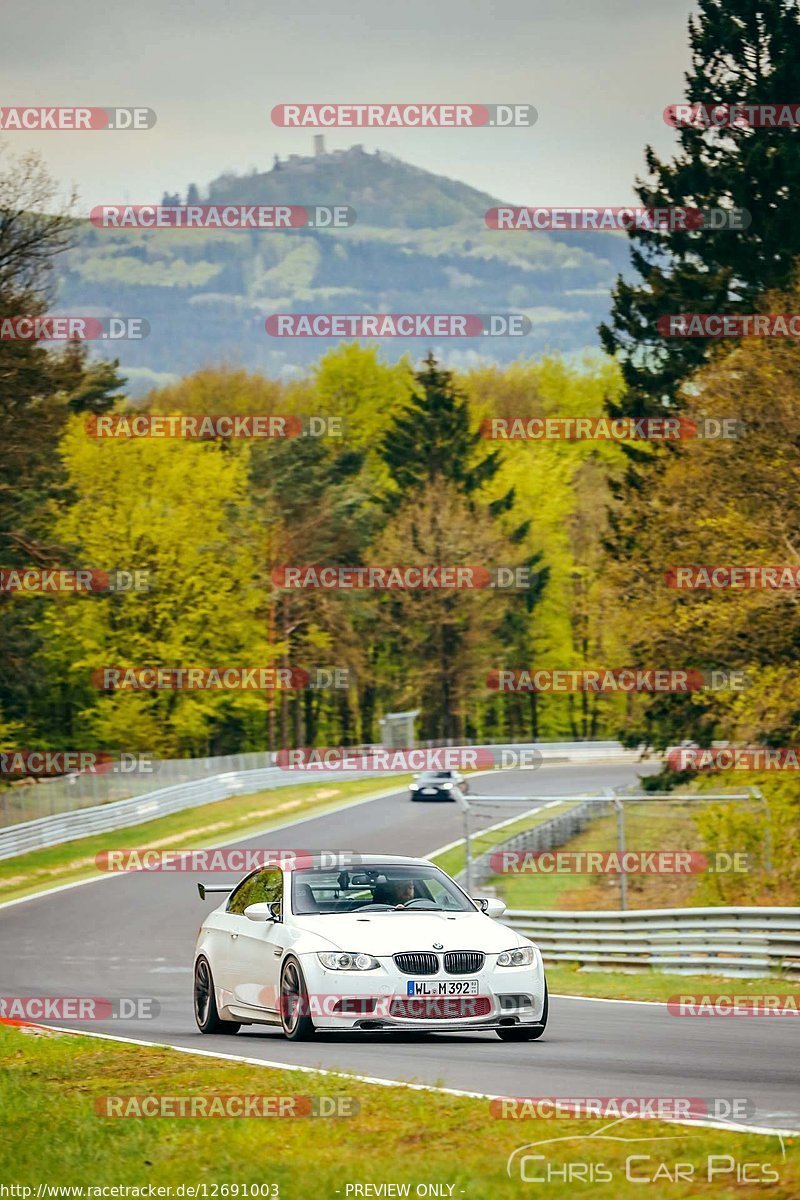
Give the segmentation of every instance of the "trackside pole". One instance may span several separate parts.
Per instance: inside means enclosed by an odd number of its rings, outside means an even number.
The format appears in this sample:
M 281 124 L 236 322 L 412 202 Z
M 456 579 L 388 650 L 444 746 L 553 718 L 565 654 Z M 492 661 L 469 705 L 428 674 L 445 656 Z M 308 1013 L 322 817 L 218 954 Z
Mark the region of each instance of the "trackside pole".
M 624 803 L 618 796 L 612 795 L 617 814 L 617 831 L 618 849 L 620 856 L 620 861 L 624 866 L 625 842 L 625 826 Z M 624 868 L 620 873 L 620 911 L 627 911 L 627 876 Z
M 469 816 L 470 812 L 470 805 L 459 788 L 455 787 L 453 791 L 455 800 L 463 815 L 465 854 L 465 889 L 468 895 L 472 895 L 472 859 Z

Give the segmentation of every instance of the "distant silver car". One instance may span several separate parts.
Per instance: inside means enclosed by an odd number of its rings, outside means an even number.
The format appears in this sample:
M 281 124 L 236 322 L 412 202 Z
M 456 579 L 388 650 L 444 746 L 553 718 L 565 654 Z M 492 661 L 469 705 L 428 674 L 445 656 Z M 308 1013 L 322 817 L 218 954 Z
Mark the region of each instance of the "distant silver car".
M 467 793 L 469 789 L 466 777 L 456 770 L 435 770 L 418 773 L 409 787 L 411 800 L 435 800 L 454 801 L 453 789 L 457 787 L 462 793 Z

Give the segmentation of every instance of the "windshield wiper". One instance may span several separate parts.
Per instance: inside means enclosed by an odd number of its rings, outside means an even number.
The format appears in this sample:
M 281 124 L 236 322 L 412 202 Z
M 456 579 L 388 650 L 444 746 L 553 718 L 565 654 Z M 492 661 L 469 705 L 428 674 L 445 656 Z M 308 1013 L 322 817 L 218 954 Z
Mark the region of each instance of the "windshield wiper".
M 401 908 L 394 908 L 390 911 L 398 911 L 414 913 L 415 912 L 422 912 L 420 913 L 431 912 L 452 911 L 454 910 L 445 909 L 440 906 L 434 906 L 423 908 L 419 907 Z

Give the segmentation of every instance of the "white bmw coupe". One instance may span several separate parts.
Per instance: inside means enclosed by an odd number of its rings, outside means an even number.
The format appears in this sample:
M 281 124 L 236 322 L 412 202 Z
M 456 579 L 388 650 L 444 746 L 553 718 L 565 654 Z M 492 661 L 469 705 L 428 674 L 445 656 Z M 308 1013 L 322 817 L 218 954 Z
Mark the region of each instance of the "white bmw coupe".
M 234 886 L 199 884 L 201 897 L 212 891 L 226 893 L 226 899 L 205 918 L 198 935 L 194 968 L 194 1005 L 197 1025 L 204 1034 L 236 1033 L 242 1024 L 279 1025 L 289 1040 L 309 1039 L 316 1030 L 347 1032 L 494 1030 L 503 1041 L 526 1041 L 541 1038 L 547 1022 L 548 996 L 541 954 L 533 943 L 496 921 L 506 906 L 498 899 L 471 899 L 447 874 L 427 860 L 385 855 L 350 856 L 359 860 L 331 868 L 329 856 L 307 856 L 288 867 L 259 867 Z

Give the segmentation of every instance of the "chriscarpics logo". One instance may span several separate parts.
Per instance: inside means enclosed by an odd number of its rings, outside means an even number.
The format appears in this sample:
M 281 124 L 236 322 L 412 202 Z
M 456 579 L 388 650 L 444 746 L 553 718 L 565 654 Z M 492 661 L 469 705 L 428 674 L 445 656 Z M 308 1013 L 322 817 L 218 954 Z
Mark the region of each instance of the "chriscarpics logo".
M 700 1195 L 696 1189 L 704 1185 L 768 1185 L 780 1182 L 779 1166 L 786 1160 L 782 1135 L 774 1134 L 760 1154 L 711 1152 L 699 1145 L 700 1131 L 687 1129 L 668 1134 L 643 1135 L 633 1130 L 622 1136 L 619 1128 L 628 1118 L 622 1117 L 602 1126 L 590 1135 L 573 1135 L 534 1141 L 519 1147 L 509 1155 L 506 1168 L 508 1176 L 525 1184 L 556 1184 L 560 1190 L 571 1184 L 659 1184 L 664 1190 L 659 1195 L 673 1194 L 665 1189 L 673 1184 L 675 1197 Z M 741 1144 L 737 1135 L 736 1146 Z

